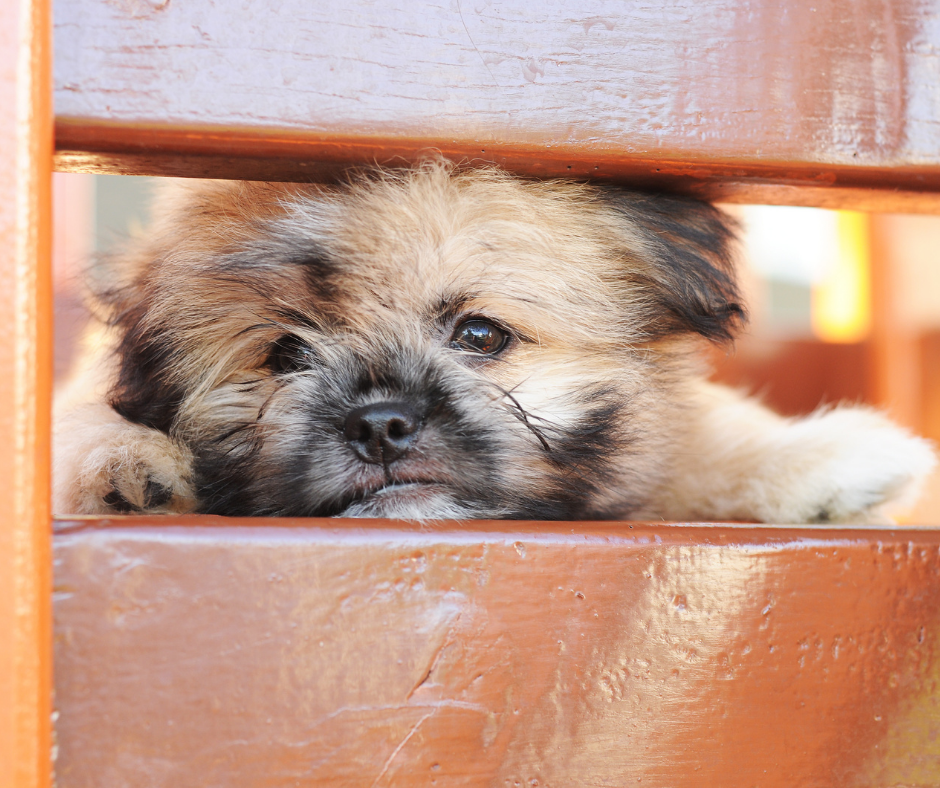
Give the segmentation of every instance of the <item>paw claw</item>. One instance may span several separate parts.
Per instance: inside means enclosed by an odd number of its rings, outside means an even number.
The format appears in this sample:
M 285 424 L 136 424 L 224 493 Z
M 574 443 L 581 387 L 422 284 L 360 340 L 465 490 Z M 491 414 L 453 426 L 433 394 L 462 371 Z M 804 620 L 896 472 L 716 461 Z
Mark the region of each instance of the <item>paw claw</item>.
M 133 506 L 118 490 L 114 489 L 102 498 L 102 502 L 108 507 L 118 513 L 123 514 L 127 514 L 140 511 L 138 508 Z

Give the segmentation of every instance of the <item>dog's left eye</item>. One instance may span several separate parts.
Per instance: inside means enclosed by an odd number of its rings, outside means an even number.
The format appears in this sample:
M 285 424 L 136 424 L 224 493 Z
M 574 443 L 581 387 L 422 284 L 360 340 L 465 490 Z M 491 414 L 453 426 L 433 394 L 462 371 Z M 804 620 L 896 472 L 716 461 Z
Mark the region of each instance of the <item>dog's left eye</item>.
M 505 331 L 487 321 L 475 319 L 466 321 L 457 327 L 450 342 L 450 346 L 455 349 L 468 351 L 486 355 L 493 355 L 504 349 L 510 336 Z
M 307 369 L 315 362 L 316 358 L 314 351 L 299 338 L 292 335 L 285 335 L 275 342 L 264 365 L 276 373 L 285 373 L 299 371 L 303 369 Z

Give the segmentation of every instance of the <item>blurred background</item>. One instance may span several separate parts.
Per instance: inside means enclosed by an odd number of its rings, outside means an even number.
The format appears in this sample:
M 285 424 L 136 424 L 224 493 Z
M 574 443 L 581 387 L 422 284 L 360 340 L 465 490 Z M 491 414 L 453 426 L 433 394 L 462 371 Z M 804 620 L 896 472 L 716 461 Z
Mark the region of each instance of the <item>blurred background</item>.
M 809 208 L 724 205 L 743 225 L 744 237 L 741 274 L 750 316 L 749 327 L 731 349 L 715 349 L 712 360 L 716 379 L 751 392 L 778 411 L 787 415 L 807 414 L 821 405 L 844 402 L 872 404 L 888 412 L 894 420 L 940 444 L 940 262 L 940 217 L 857 213 Z M 55 359 L 57 383 L 65 380 L 78 352 L 87 321 L 82 299 L 81 275 L 95 254 L 107 253 L 146 227 L 149 201 L 156 179 L 138 177 L 54 174 L 55 225 L 54 252 L 56 296 Z M 940 524 L 940 472 L 929 483 L 917 507 L 901 516 L 905 523 Z

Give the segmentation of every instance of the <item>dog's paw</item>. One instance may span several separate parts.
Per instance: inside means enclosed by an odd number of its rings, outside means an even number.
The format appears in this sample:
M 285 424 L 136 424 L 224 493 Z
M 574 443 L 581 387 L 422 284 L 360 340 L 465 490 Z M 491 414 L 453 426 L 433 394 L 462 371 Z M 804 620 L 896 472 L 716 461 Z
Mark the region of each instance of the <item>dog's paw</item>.
M 189 475 L 187 459 L 182 451 L 161 432 L 138 441 L 131 451 L 120 450 L 99 458 L 98 469 L 91 469 L 94 482 L 87 488 L 90 494 L 114 513 L 184 513 L 195 509 L 195 500 Z
M 191 478 L 192 457 L 187 449 L 162 432 L 127 422 L 107 406 L 96 405 L 82 408 L 57 424 L 54 446 L 54 509 L 58 514 L 183 513 L 193 511 L 197 504 Z
M 650 511 L 671 520 L 734 520 L 786 524 L 811 523 L 888 523 L 892 510 L 912 503 L 920 484 L 937 463 L 931 443 L 914 436 L 876 411 L 865 407 L 825 408 L 807 417 L 794 419 L 780 417 L 753 399 L 723 387 L 704 383 L 697 392 L 701 408 L 686 434 L 686 442 L 679 443 L 670 480 L 651 502 Z
M 764 481 L 765 496 L 757 513 L 765 522 L 822 523 L 889 523 L 887 509 L 912 504 L 923 480 L 936 465 L 936 457 L 930 443 L 909 433 L 873 410 L 862 408 L 838 408 L 820 412 L 780 427 L 775 456 L 767 456 L 765 471 L 771 476 Z

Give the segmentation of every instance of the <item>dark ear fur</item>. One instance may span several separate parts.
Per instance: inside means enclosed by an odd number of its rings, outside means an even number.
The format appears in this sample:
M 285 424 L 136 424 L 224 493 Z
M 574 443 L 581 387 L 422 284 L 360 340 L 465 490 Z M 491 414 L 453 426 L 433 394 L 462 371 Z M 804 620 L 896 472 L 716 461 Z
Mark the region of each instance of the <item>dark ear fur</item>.
M 652 293 L 657 309 L 648 328 L 651 338 L 658 338 L 677 333 L 697 333 L 713 341 L 729 341 L 746 317 L 738 292 L 734 274 L 733 249 L 737 227 L 733 219 L 707 203 L 688 198 L 610 191 L 604 194 L 610 205 L 640 231 L 645 247 L 644 262 L 650 267 L 636 272 L 636 285 Z
M 128 298 L 128 292 L 115 291 L 99 293 L 99 301 L 112 307 L 108 322 L 117 328 L 121 337 L 116 349 L 118 361 L 118 376 L 109 393 L 109 404 L 126 420 L 169 433 L 183 398 L 183 391 L 170 377 L 169 372 L 173 367 L 174 350 L 167 337 L 145 326 L 144 319 L 147 313 L 147 305 L 145 300 L 130 303 L 121 308 L 121 301 Z

